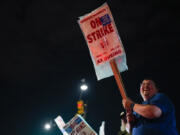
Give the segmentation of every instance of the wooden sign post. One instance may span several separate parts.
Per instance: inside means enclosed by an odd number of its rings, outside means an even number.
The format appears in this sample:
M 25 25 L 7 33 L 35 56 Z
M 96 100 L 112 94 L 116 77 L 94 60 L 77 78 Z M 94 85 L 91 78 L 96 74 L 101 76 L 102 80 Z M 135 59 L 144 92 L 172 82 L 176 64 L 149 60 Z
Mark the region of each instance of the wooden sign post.
M 117 67 L 115 60 L 114 59 L 110 61 L 110 63 L 112 70 L 114 74 L 115 79 L 119 89 L 121 95 L 123 99 L 126 99 L 127 97 L 126 92 L 124 88 L 123 82 L 122 81 L 121 76 Z

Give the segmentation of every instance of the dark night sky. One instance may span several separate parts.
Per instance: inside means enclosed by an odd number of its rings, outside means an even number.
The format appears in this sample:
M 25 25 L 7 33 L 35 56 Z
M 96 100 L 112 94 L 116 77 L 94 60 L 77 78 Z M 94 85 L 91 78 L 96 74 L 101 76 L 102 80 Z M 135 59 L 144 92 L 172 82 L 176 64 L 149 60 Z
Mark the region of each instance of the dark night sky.
M 52 131 L 48 132 L 42 131 L 43 124 L 47 121 L 53 120 L 56 116 L 61 115 L 67 123 L 76 113 L 76 101 L 78 100 L 80 91 L 79 85 L 83 77 L 89 85 L 89 89 L 82 97 L 88 104 L 87 122 L 98 132 L 102 121 L 106 121 L 106 135 L 114 135 L 118 132 L 120 125 L 120 121 L 119 114 L 122 110 L 121 97 L 114 78 L 112 77 L 97 81 L 87 45 L 77 22 L 78 17 L 90 12 L 103 4 L 105 0 L 78 0 L 74 1 L 42 0 L 31 0 L 22 1 L 24 0 L 12 1 L 9 0 L 5 1 L 1 1 L 0 8 L 1 23 L 0 28 L 0 43 L 1 47 L 0 52 L 1 73 L 0 77 L 1 103 L 1 115 L 2 133 L 7 135 L 57 135 L 61 134 L 57 127 L 54 127 Z M 180 110 L 178 106 L 179 95 L 177 94 L 179 89 L 179 67 L 178 69 L 179 57 L 180 33 L 180 12 L 178 0 L 165 1 L 159 0 L 153 0 L 146 2 L 142 0 L 120 0 L 118 1 L 112 0 L 107 1 L 112 13 L 126 52 L 129 70 L 122 73 L 121 74 L 128 96 L 132 99 L 137 102 L 141 100 L 139 94 L 139 85 L 144 77 L 151 77 L 156 81 L 160 89 L 170 97 L 174 104 L 176 109 L 177 125 L 180 131 Z

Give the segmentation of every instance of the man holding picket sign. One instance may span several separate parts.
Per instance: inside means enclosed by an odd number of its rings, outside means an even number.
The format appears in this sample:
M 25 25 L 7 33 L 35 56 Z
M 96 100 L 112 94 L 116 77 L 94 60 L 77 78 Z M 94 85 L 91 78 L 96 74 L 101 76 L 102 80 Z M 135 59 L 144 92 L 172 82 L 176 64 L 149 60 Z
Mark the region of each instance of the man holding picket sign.
M 100 7 L 92 12 L 86 15 L 81 17 L 78 21 L 79 24 L 89 48 L 91 57 L 93 62 L 96 74 L 98 80 L 114 75 L 115 78 L 120 91 L 120 93 L 123 99 L 123 105 L 127 112 L 127 115 L 133 115 L 132 111 L 136 110 L 136 114 L 141 115 L 143 112 L 137 109 L 139 105 L 142 109 L 145 105 L 135 104 L 127 97 L 121 78 L 119 71 L 121 72 L 127 70 L 128 68 L 126 64 L 126 55 L 117 30 L 110 10 L 106 2 Z M 146 127 L 146 129 L 140 130 L 139 129 L 132 133 L 134 135 L 178 135 L 175 125 L 176 126 L 174 114 L 174 109 L 166 110 L 166 112 L 171 111 L 169 118 L 173 118 L 173 120 L 169 119 L 171 122 L 169 123 L 172 130 L 168 130 L 168 125 L 166 124 L 159 125 L 161 128 L 159 129 L 154 127 L 162 120 L 157 121 L 160 116 L 165 117 L 164 110 L 165 110 L 164 106 L 159 106 L 151 105 L 154 107 L 159 111 L 157 119 L 149 119 L 145 117 L 143 122 L 142 120 L 141 123 L 142 125 L 147 123 L 147 122 L 151 123 L 151 127 Z M 153 92 L 152 98 L 156 98 L 151 102 L 156 102 L 157 97 L 156 95 L 157 91 L 152 87 L 156 88 L 152 80 L 143 80 L 149 83 L 146 88 Z M 164 99 L 160 93 L 160 97 L 158 94 L 159 99 Z M 163 128 L 168 132 L 162 132 Z M 160 126 L 167 125 L 167 127 L 162 127 Z M 159 100 L 158 99 L 157 104 L 159 104 Z M 174 108 L 171 106 L 170 104 L 170 108 Z M 155 123 L 157 124 L 152 124 L 152 122 Z M 141 118 L 143 118 L 142 114 Z M 126 120 L 130 121 L 129 119 Z M 131 117 L 126 117 L 129 118 Z M 137 128 L 139 127 L 134 127 Z

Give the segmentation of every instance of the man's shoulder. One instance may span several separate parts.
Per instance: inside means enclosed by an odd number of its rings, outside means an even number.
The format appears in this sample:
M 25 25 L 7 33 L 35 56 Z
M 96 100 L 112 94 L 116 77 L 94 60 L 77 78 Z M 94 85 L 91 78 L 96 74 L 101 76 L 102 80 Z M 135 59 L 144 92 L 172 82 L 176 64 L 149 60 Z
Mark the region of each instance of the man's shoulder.
M 156 103 L 157 101 L 157 103 L 164 102 L 168 102 L 171 100 L 167 97 L 169 96 L 167 96 L 163 93 L 156 93 L 149 101 L 150 103 L 154 103 L 152 102 Z
M 160 103 L 165 103 L 171 105 L 172 105 L 172 101 L 170 99 L 166 94 L 162 93 L 158 93 L 153 97 L 155 98 L 151 100 L 154 101 L 158 101 L 158 103 L 162 102 Z
M 167 98 L 168 99 L 167 95 L 163 93 L 158 93 L 153 97 L 158 98 Z

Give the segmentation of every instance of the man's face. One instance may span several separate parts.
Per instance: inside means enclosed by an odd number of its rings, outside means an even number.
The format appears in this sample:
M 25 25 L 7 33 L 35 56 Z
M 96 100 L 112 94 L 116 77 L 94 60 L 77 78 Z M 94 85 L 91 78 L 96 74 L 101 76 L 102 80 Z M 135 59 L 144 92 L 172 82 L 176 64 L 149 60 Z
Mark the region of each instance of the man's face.
M 147 100 L 157 93 L 157 90 L 153 81 L 151 80 L 143 80 L 143 81 L 140 87 L 140 92 L 143 99 L 145 102 Z

